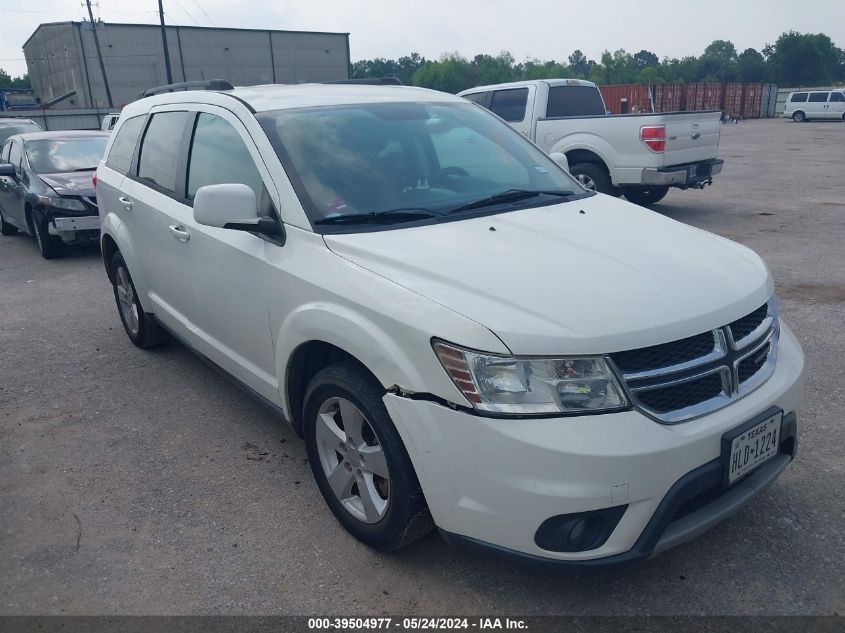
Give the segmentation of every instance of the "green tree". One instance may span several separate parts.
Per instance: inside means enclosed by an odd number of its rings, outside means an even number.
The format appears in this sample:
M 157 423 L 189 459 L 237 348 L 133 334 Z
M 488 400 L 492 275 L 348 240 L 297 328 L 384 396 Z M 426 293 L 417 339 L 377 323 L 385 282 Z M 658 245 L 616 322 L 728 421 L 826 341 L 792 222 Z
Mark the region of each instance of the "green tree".
M 568 58 L 569 65 L 575 78 L 580 78 L 585 79 L 589 77 L 591 66 L 595 64 L 588 59 L 580 50 L 576 49 Z
M 734 44 L 726 40 L 716 40 L 705 48 L 704 54 L 700 58 L 699 72 L 705 81 L 730 81 L 736 78 L 737 52 Z
M 457 53 L 444 54 L 438 61 L 427 61 L 415 72 L 412 78 L 412 85 L 453 93 L 475 86 L 471 63 Z
M 836 47 L 826 34 L 802 34 L 795 31 L 789 31 L 781 35 L 774 45 L 767 45 L 763 51 L 769 78 L 780 85 L 791 86 L 828 84 L 832 82 L 845 80 L 845 55 L 842 50 Z
M 28 74 L 25 74 L 19 77 L 13 77 L 7 72 L 4 69 L 0 68 L 0 88 L 19 89 L 31 89 L 31 86 Z
M 660 71 L 655 67 L 649 66 L 642 69 L 639 74 L 637 80 L 638 83 L 652 85 L 665 83 L 665 79 L 660 75 Z
M 737 63 L 737 77 L 742 83 L 763 81 L 766 73 L 764 56 L 754 48 L 747 48 L 738 56 Z
M 659 65 L 659 60 L 656 54 L 644 49 L 633 55 L 633 62 L 636 67 L 641 69 L 649 67 L 653 67 L 657 68 Z
M 516 79 L 514 66 L 515 61 L 512 55 L 506 51 L 502 51 L 498 56 L 493 56 L 482 54 L 476 55 L 472 61 L 472 67 L 471 72 L 475 85 L 485 85 L 501 83 L 512 81 Z

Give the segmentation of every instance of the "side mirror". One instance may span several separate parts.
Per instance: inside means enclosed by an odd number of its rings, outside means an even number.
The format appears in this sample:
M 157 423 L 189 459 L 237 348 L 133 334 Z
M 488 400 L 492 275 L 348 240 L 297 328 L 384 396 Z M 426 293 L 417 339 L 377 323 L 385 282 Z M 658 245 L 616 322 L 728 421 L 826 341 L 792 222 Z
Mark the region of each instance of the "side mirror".
M 7 164 L 0 164 L 0 177 L 7 177 L 14 178 L 16 174 L 14 166 L 10 164 L 6 163 Z
M 560 152 L 552 152 L 549 156 L 557 165 L 561 167 L 564 171 L 569 172 L 569 164 L 566 155 Z
M 258 215 L 256 196 L 253 190 L 245 184 L 228 184 L 210 185 L 199 188 L 195 195 L 193 208 L 195 221 L 199 224 L 226 229 L 260 233 L 270 236 L 280 236 L 284 242 L 284 228 L 274 218 Z

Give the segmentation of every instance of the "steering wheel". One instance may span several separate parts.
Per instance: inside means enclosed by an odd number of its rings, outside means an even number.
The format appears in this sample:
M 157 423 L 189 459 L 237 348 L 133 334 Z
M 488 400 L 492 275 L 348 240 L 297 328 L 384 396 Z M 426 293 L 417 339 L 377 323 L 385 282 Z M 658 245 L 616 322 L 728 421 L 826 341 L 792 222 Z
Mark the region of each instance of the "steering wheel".
M 468 177 L 469 173 L 464 169 L 460 167 L 455 166 L 451 166 L 445 168 L 441 170 L 441 175 L 444 177 L 451 176 L 464 177 Z

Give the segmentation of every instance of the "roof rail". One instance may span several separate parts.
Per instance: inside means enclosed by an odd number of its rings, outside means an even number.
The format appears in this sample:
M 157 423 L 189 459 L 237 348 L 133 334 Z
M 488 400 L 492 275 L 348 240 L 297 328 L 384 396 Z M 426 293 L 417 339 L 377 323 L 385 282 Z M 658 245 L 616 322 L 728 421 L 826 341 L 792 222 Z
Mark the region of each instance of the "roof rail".
M 231 90 L 235 87 L 229 82 L 221 79 L 211 79 L 213 80 L 193 81 L 169 84 L 146 90 L 141 94 L 141 98 L 174 91 L 183 90 Z
M 337 80 L 322 82 L 326 84 L 348 84 L 371 85 L 405 85 L 397 77 L 381 77 L 379 78 L 347 79 L 343 80 Z

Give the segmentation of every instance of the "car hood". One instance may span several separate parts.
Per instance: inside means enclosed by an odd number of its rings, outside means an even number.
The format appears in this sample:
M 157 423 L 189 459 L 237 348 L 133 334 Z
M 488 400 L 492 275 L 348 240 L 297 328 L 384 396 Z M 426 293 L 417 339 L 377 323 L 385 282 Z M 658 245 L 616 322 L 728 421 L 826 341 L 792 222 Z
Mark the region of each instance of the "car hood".
M 92 178 L 94 171 L 85 171 L 83 172 L 77 172 L 50 174 L 38 174 L 39 178 L 54 190 L 61 196 L 76 196 L 95 197 L 95 189 L 93 185 Z
M 475 321 L 493 331 L 514 354 L 531 355 L 607 353 L 657 344 L 696 334 L 740 318 L 766 302 L 773 292 L 773 281 L 765 264 L 753 251 L 741 245 L 626 202 L 600 194 L 585 199 L 490 216 L 419 227 L 352 234 L 324 235 L 328 247 L 336 254 Z M 450 332 L 432 332 L 448 340 Z

